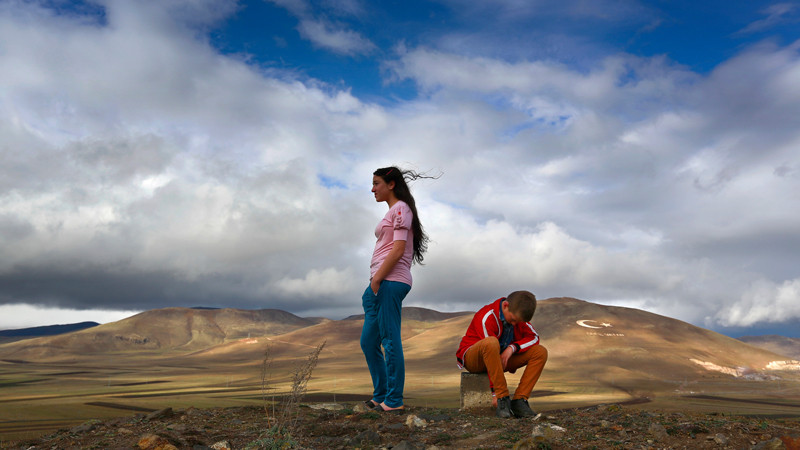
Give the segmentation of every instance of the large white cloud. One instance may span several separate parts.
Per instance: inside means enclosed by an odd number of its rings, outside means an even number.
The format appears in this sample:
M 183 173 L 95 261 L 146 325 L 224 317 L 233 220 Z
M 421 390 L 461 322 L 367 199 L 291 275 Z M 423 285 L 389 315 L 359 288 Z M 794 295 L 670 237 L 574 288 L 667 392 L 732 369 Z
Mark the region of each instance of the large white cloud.
M 412 80 L 422 93 L 417 99 L 389 107 L 371 104 L 316 80 L 299 81 L 289 73 L 261 70 L 213 49 L 203 37 L 203 28 L 235 10 L 232 4 L 219 16 L 201 2 L 177 3 L 166 10 L 158 3 L 107 2 L 103 20 L 55 13 L 28 3 L 3 4 L 0 15 L 0 303 L 27 303 L 64 308 L 136 310 L 174 305 L 198 305 L 281 308 L 300 314 L 340 317 L 358 312 L 367 281 L 373 226 L 386 210 L 368 193 L 373 169 L 393 163 L 444 174 L 440 179 L 414 183 L 420 215 L 432 239 L 425 266 L 414 268 L 415 286 L 407 302 L 442 310 L 466 310 L 516 289 L 530 289 L 541 297 L 566 296 L 643 307 L 687 320 L 743 325 L 795 318 L 799 210 L 797 206 L 800 99 L 798 46 L 754 45 L 704 77 L 660 57 L 609 56 L 588 71 L 547 60 L 511 62 L 420 47 L 402 49 L 386 66 L 392 80 Z M 310 14 L 306 2 L 279 2 L 297 15 Z
M 504 106 L 497 113 L 486 107 L 479 114 L 484 123 L 462 124 L 463 150 L 475 142 L 482 150 L 466 151 L 476 170 L 466 171 L 459 189 L 447 192 L 448 200 L 465 207 L 474 216 L 505 221 L 516 229 L 530 228 L 545 221 L 553 222 L 566 234 L 600 250 L 581 257 L 587 264 L 632 274 L 628 281 L 606 274 L 591 280 L 577 263 L 561 275 L 558 284 L 536 283 L 538 271 L 528 268 L 533 286 L 562 286 L 560 293 L 571 292 L 611 301 L 623 298 L 662 312 L 696 320 L 701 313 L 727 307 L 760 274 L 778 283 L 796 277 L 796 250 L 800 244 L 794 232 L 800 222 L 796 209 L 796 157 L 798 107 L 796 86 L 786 84 L 800 67 L 796 44 L 782 48 L 767 44 L 753 46 L 704 78 L 661 60 L 617 55 L 587 74 L 547 60 L 513 64 L 489 58 L 472 58 L 425 49 L 406 50 L 394 67 L 398 76 L 412 79 L 430 94 L 430 103 L 457 114 L 460 121 L 487 104 Z M 772 316 L 787 321 L 798 314 L 778 301 Z M 607 252 L 615 252 L 619 260 L 639 270 L 603 260 Z M 519 124 L 509 133 L 502 133 L 501 123 Z M 557 248 L 569 254 L 570 246 L 562 242 Z M 607 290 L 602 279 L 622 290 Z M 446 133 L 450 143 L 462 136 Z M 731 320 L 726 325 L 752 322 Z M 479 183 L 467 182 L 468 177 L 480 179 Z M 497 258 L 510 249 L 498 249 Z M 645 264 L 637 259 L 648 254 Z M 546 266 L 556 261 L 541 259 Z M 662 280 L 659 284 L 645 274 Z
M 725 305 L 714 317 L 724 325 L 732 326 L 751 326 L 762 322 L 771 323 L 782 322 L 800 317 L 800 277 L 792 280 L 787 280 L 780 284 L 762 279 L 754 281 L 750 287 L 742 293 L 739 300 L 729 305 Z

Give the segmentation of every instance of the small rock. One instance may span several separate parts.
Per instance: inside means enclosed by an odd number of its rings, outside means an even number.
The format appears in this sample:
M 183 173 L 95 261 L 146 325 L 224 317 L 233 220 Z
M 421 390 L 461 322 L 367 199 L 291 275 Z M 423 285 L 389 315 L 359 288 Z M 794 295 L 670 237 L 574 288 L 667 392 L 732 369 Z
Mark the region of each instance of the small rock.
M 515 443 L 512 448 L 514 450 L 537 450 L 543 447 L 539 444 L 541 444 L 545 441 L 543 437 L 530 437 L 519 440 Z
M 123 427 L 121 427 L 117 429 L 117 431 L 119 434 L 128 435 L 135 433 L 131 430 Z
M 423 419 L 420 418 L 415 415 L 409 415 L 406 420 L 405 424 L 410 428 L 427 428 L 427 422 Z
M 116 427 L 128 421 L 128 417 L 117 417 L 119 418 L 114 418 L 106 420 L 105 422 L 105 426 L 112 427 Z
M 612 423 L 606 420 L 601 420 L 600 425 L 603 428 L 610 428 Z
M 796 437 L 786 436 L 781 436 L 780 438 L 783 442 L 787 449 L 794 450 L 800 449 L 800 436 Z
M 353 407 L 353 411 L 356 413 L 361 413 L 371 411 L 362 403 L 358 403 Z
M 405 440 L 392 447 L 393 450 L 425 450 L 424 444 L 419 443 L 415 443 Z
M 444 414 L 420 414 L 419 417 L 429 422 L 432 422 L 447 421 L 451 420 L 451 416 Z
M 312 409 L 319 410 L 323 410 L 338 411 L 346 409 L 345 404 L 333 403 L 318 403 L 314 404 L 307 405 Z M 363 405 L 362 405 L 365 409 L 367 408 Z
M 89 421 L 87 422 L 82 424 L 74 427 L 70 429 L 70 432 L 75 434 L 80 433 L 84 433 L 89 432 L 93 430 L 97 427 L 97 422 L 93 421 Z
M 353 446 L 365 447 L 367 446 L 380 444 L 381 439 L 379 435 L 375 431 L 371 430 L 367 430 L 353 437 L 350 441 L 350 445 Z
M 211 448 L 215 450 L 231 450 L 231 446 L 228 441 L 220 441 L 211 445 Z
M 166 426 L 167 429 L 181 433 L 186 431 L 187 427 L 187 425 L 183 423 L 171 423 Z
M 729 438 L 725 435 L 721 433 L 717 433 L 713 438 L 714 442 L 721 445 L 725 445 L 729 442 Z
M 171 417 L 174 413 L 172 407 L 168 407 L 161 410 L 153 412 L 149 414 L 144 418 L 147 420 L 153 420 Z
M 137 445 L 141 450 L 177 450 L 177 448 L 164 437 L 153 434 L 149 434 L 143 436 L 139 441 Z
M 566 432 L 565 428 L 556 425 L 548 424 L 544 424 L 540 425 L 536 425 L 533 429 L 532 433 L 532 437 L 539 442 L 544 441 L 551 441 L 557 438 L 562 433 Z
M 663 439 L 667 437 L 667 432 L 664 426 L 658 423 L 651 423 L 648 429 L 649 434 L 659 439 Z
M 785 450 L 786 447 L 783 441 L 779 438 L 774 438 L 767 441 L 763 441 L 754 446 L 754 450 Z

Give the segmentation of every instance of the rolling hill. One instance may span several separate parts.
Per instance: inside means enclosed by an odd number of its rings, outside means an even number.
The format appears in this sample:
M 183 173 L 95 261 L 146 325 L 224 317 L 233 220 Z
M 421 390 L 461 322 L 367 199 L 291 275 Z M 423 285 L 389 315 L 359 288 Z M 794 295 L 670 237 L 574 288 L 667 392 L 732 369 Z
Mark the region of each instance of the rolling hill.
M 751 345 L 768 350 L 772 352 L 786 356 L 793 359 L 800 360 L 800 338 L 793 338 L 775 335 L 764 335 L 762 336 L 745 336 L 737 338 L 740 340 Z
M 71 324 L 64 324 L 34 327 L 18 329 L 0 330 L 0 337 L 33 337 L 57 335 L 93 327 L 100 324 L 96 322 L 87 322 L 89 321 Z
M 63 324 L 16 329 L 0 330 L 0 344 L 34 337 L 51 336 L 72 332 L 94 327 L 100 323 L 87 321 L 73 324 Z
M 301 318 L 284 311 L 271 309 L 253 310 L 227 309 L 166 308 L 143 312 L 122 320 L 67 334 L 42 337 L 0 345 L 0 355 L 7 359 L 40 360 L 71 359 L 111 352 L 134 352 L 139 351 L 176 352 L 197 351 L 233 340 L 256 336 L 263 336 L 283 334 L 295 329 L 315 325 L 318 321 Z
M 306 319 L 278 310 L 164 308 L 145 312 L 117 322 L 69 333 L 0 344 L 0 404 L 0 434 L 55 429 L 96 418 L 171 407 L 266 405 L 290 390 L 299 366 L 315 348 L 324 343 L 308 387 L 308 401 L 361 401 L 373 391 L 359 341 L 363 321 L 356 316 L 344 320 Z M 641 407 L 794 417 L 800 416 L 800 364 L 781 354 L 677 320 L 635 309 L 605 306 L 571 298 L 554 298 L 540 301 L 533 322 L 550 357 L 532 397 L 536 410 L 551 411 L 608 403 L 637 404 Z M 421 308 L 404 308 L 402 331 L 406 368 L 404 400 L 411 406 L 455 407 L 459 401 L 460 371 L 455 362 L 455 350 L 472 317 L 472 313 L 442 313 Z M 522 371 L 509 376 L 509 385 L 514 387 Z
M 789 360 L 786 356 L 671 318 L 635 309 L 600 305 L 572 298 L 554 298 L 540 301 L 533 323 L 550 354 L 543 378 L 618 391 L 633 397 L 652 397 L 657 392 L 689 391 L 695 383 L 751 381 L 798 377 L 798 363 L 774 363 Z M 326 342 L 316 373 L 318 388 L 324 390 L 326 381 L 350 379 L 355 391 L 369 390 L 368 379 L 359 342 L 362 321 L 355 317 L 342 320 L 307 320 L 279 310 L 202 310 L 183 308 L 167 308 L 145 312 L 121 321 L 59 336 L 45 337 L 0 345 L 0 359 L 8 361 L 45 362 L 97 360 L 98 355 L 113 354 L 117 364 L 124 364 L 126 355 L 132 360 L 146 354 L 150 365 L 167 360 L 173 366 L 205 368 L 257 367 L 268 351 L 277 371 L 288 371 L 292 363 L 319 344 Z M 441 313 L 421 308 L 404 308 L 403 332 L 408 384 L 456 386 L 459 375 L 453 352 L 472 317 L 472 313 Z

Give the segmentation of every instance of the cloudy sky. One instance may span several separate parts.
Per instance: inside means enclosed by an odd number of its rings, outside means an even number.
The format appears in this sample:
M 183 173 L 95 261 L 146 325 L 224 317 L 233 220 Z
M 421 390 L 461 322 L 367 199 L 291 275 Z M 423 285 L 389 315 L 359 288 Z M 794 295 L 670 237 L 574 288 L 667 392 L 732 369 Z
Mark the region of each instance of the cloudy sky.
M 412 184 L 422 222 L 432 239 L 424 266 L 414 266 L 414 286 L 404 304 L 446 311 L 472 310 L 515 289 L 529 289 L 540 298 L 563 296 L 647 310 L 734 335 L 774 332 L 800 336 L 800 1 L 590 1 L 454 0 L 371 2 L 360 0 L 151 0 L 43 1 L 0 0 L 0 329 L 90 320 L 113 321 L 138 311 L 173 306 L 280 308 L 302 316 L 340 318 L 360 312 L 360 295 L 368 283 L 374 226 L 387 210 L 370 193 L 372 171 L 392 163 L 441 177 Z

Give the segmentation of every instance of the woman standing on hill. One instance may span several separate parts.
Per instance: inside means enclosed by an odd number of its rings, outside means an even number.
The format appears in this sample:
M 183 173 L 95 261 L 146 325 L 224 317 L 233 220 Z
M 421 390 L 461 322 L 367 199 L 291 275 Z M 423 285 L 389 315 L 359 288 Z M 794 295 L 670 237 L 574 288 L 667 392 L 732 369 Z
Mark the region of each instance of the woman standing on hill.
M 403 410 L 403 394 L 405 373 L 401 334 L 401 315 L 402 301 L 411 289 L 412 280 L 410 268 L 413 262 L 422 263 L 428 240 L 418 216 L 414 199 L 406 182 L 425 177 L 413 171 L 403 171 L 395 166 L 377 169 L 373 174 L 372 191 L 377 202 L 386 202 L 390 209 L 374 230 L 377 240 L 371 262 L 371 274 L 370 283 L 361 298 L 365 316 L 360 343 L 367 362 L 374 388 L 373 397 L 365 403 L 374 410 L 399 413 Z

